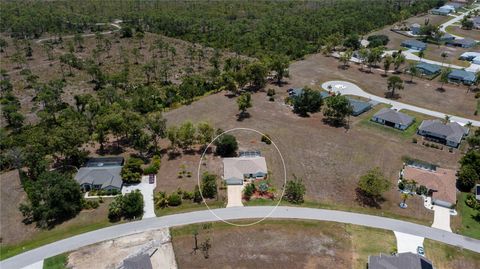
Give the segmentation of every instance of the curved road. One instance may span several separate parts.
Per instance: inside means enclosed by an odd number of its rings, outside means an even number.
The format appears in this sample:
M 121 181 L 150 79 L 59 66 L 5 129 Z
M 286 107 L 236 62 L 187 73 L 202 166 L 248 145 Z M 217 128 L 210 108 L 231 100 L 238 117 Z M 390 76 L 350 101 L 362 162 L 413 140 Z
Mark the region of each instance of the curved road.
M 127 235 L 163 227 L 170 227 L 198 223 L 216 221 L 220 220 L 207 210 L 205 210 L 147 219 L 113 226 L 78 235 L 43 246 L 18 255 L 5 260 L 0 263 L 0 268 L 6 268 L 10 269 L 21 268 L 52 256 L 77 249 L 81 247 Z M 276 208 L 269 218 L 286 219 L 295 219 L 329 221 L 352 224 L 395 231 L 427 238 L 474 251 L 480 253 L 480 240 L 474 239 L 438 229 L 404 221 L 369 215 L 341 211 L 296 207 L 287 207 L 281 206 Z M 217 215 L 225 220 L 246 219 L 259 219 L 269 214 L 275 208 L 267 206 L 257 207 L 234 207 L 211 210 Z
M 403 103 L 389 99 L 381 97 L 368 93 L 363 90 L 358 86 L 350 82 L 344 81 L 327 81 L 321 85 L 323 89 L 329 91 L 330 89 L 327 87 L 332 86 L 331 91 L 337 92 L 343 95 L 353 95 L 363 97 L 375 101 L 386 104 L 392 105 L 392 108 L 399 110 L 405 109 L 439 118 L 444 119 L 447 114 L 411 105 Z M 450 116 L 450 121 L 454 121 L 460 123 L 458 124 L 464 125 L 471 122 L 473 126 L 480 126 L 480 121 L 451 115 L 447 115 Z

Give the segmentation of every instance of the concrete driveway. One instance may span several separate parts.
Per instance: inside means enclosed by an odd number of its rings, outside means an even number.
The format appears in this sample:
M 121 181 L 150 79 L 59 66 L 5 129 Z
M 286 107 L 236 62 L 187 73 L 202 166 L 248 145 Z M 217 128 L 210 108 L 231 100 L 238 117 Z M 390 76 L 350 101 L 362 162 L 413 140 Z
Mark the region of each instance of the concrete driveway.
M 450 225 L 450 209 L 443 207 L 435 205 L 433 206 L 434 214 L 434 220 L 432 226 L 434 228 L 436 228 L 444 230 L 450 232 L 452 232 Z
M 407 253 L 405 252 L 417 253 L 417 249 L 419 246 L 423 247 L 423 243 L 424 239 L 425 238 L 417 236 L 400 232 L 394 231 L 395 237 L 396 235 L 397 247 L 397 252 L 400 253 Z
M 400 110 L 404 109 L 420 113 L 442 119 L 444 119 L 447 114 L 411 105 L 403 103 L 389 99 L 377 96 L 366 92 L 362 89 L 356 85 L 350 82 L 344 81 L 328 81 L 322 84 L 322 88 L 328 91 L 330 90 L 339 93 L 343 95 L 354 95 L 359 96 L 375 101 L 382 103 L 391 105 L 393 109 Z M 464 125 L 471 121 L 473 126 L 480 126 L 480 121 L 451 115 L 449 115 L 451 121 L 455 121 L 462 125 Z M 328 87 L 331 86 L 331 89 Z
M 124 195 L 133 191 L 138 190 L 142 193 L 144 202 L 144 212 L 143 219 L 156 217 L 154 209 L 154 190 L 156 186 L 156 176 L 153 184 L 149 184 L 149 176 L 143 176 L 142 179 L 141 183 L 135 184 L 136 185 L 124 186 L 122 189 L 122 194 Z
M 227 207 L 241 207 L 245 206 L 242 203 L 242 197 L 243 185 L 228 185 L 227 188 L 227 196 L 228 194 L 227 202 L 228 200 L 226 208 Z

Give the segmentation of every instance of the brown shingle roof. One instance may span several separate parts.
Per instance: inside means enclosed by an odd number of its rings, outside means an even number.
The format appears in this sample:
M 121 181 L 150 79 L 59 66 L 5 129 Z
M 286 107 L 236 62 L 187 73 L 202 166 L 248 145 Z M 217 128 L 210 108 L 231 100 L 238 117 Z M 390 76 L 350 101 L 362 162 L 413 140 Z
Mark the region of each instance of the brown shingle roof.
M 408 180 L 414 180 L 420 185 L 425 185 L 427 188 L 438 191 L 433 193 L 433 199 L 441 200 L 452 204 L 456 204 L 456 172 L 453 170 L 441 168 L 437 168 L 436 171 L 431 171 L 410 166 L 406 166 L 404 170 L 404 178 Z

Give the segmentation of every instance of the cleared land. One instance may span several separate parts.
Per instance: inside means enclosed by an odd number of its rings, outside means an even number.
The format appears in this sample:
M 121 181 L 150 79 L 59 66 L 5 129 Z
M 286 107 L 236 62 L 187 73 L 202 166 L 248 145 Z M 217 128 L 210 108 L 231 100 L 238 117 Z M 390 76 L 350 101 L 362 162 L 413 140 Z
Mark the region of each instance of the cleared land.
M 480 30 L 467 30 L 463 29 L 458 25 L 452 25 L 448 27 L 447 26 L 446 31 L 449 33 L 459 36 L 467 38 L 475 39 L 476 40 L 480 40 Z
M 427 239 L 424 242 L 425 253 L 427 258 L 429 258 L 437 269 L 470 268 L 480 268 L 480 254 L 474 252 L 443 244 Z

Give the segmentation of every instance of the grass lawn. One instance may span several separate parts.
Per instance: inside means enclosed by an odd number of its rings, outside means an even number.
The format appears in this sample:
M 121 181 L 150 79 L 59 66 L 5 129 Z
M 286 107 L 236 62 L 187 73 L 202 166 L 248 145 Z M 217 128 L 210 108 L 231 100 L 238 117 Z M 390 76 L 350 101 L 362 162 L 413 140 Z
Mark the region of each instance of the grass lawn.
M 425 239 L 424 244 L 425 253 L 427 258 L 431 260 L 436 269 L 440 269 L 463 268 L 480 268 L 480 254 L 472 251 L 461 249 L 460 248 L 440 243 L 436 241 Z
M 459 229 L 459 233 L 473 238 L 480 239 L 480 222 L 473 218 L 478 212 L 467 206 L 465 202 L 468 193 L 460 193 L 457 205 L 457 210 L 461 217 L 461 226 Z
M 194 211 L 207 210 L 207 208 L 203 202 L 199 204 L 193 202 L 183 201 L 181 205 L 176 207 L 167 207 L 163 209 L 155 209 L 155 213 L 157 217 L 162 216 L 174 214 L 183 213 Z M 208 204 L 211 209 L 225 207 L 225 202 L 221 201 L 209 201 Z
M 396 240 L 394 235 L 392 231 L 371 228 L 360 226 L 348 224 L 346 226 L 346 231 L 351 235 L 353 259 L 353 268 L 357 269 L 364 269 L 370 255 L 378 255 L 381 253 L 389 254 L 390 253 L 396 251 Z
M 97 222 L 86 225 L 71 226 L 42 231 L 36 234 L 28 240 L 19 243 L 14 245 L 2 246 L 0 248 L 0 260 L 2 260 L 14 256 L 18 254 L 53 242 L 76 235 L 107 227 L 113 225 L 113 223 L 111 223 L 106 219 L 101 219 Z
M 414 123 L 407 128 L 407 129 L 403 131 L 377 123 L 371 121 L 372 116 L 376 113 L 381 109 L 389 106 L 384 104 L 380 104 L 375 107 L 369 112 L 364 115 L 359 123 L 362 127 L 374 129 L 393 135 L 397 136 L 403 139 L 411 139 L 415 135 L 418 128 L 422 121 L 430 117 L 425 115 L 411 111 L 405 110 L 400 111 L 406 114 L 415 118 Z
M 68 254 L 64 253 L 59 255 L 45 259 L 44 262 L 43 269 L 65 269 L 68 262 Z

